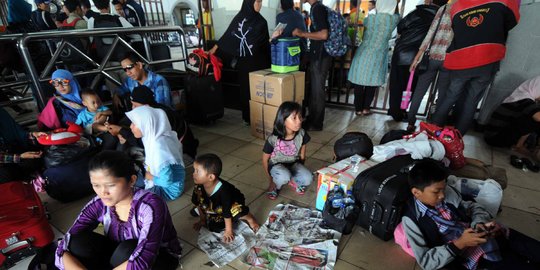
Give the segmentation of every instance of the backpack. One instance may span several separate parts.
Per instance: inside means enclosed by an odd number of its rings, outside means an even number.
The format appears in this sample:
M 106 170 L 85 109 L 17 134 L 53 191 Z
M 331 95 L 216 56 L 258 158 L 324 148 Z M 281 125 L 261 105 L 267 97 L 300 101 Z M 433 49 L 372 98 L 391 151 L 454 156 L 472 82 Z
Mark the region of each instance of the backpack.
M 356 154 L 368 159 L 373 155 L 373 144 L 371 140 L 365 133 L 359 132 L 349 132 L 345 134 L 344 133 L 343 137 L 337 140 L 334 145 L 334 153 L 336 157 L 336 162 Z
M 65 64 L 70 65 L 80 65 L 86 63 L 85 58 L 68 45 L 66 44 L 60 55 L 60 57 Z M 87 46 L 84 44 L 88 44 L 88 42 L 86 39 L 84 43 L 81 38 L 72 37 L 63 38 L 66 42 L 72 45 L 83 53 L 88 55 Z M 61 25 L 57 30 L 62 31 L 74 30 L 76 25 L 78 21 L 82 20 L 82 18 L 76 18 L 70 23 L 67 22 L 67 19 L 63 21 Z M 59 43 L 63 40 L 60 38 Z
M 119 16 L 115 15 L 109 15 L 101 14 L 94 17 L 94 28 L 104 28 L 123 27 Z M 103 60 L 109 51 L 112 44 L 105 43 L 104 39 L 109 38 L 114 40 L 114 36 L 101 36 L 103 37 L 94 38 L 94 43 L 96 48 L 98 59 L 99 61 Z M 121 61 L 127 49 L 119 44 L 119 43 L 110 58 L 110 60 L 115 61 Z M 120 37 L 128 42 L 126 35 L 120 35 Z
M 324 47 L 326 51 L 330 56 L 335 57 L 340 57 L 346 54 L 348 47 L 351 43 L 349 36 L 348 37 L 347 23 L 341 14 L 323 5 L 327 12 L 328 28 L 329 26 L 328 37 L 324 43 Z M 311 16 L 311 21 L 314 22 L 312 15 Z M 315 24 L 315 28 L 317 28 Z

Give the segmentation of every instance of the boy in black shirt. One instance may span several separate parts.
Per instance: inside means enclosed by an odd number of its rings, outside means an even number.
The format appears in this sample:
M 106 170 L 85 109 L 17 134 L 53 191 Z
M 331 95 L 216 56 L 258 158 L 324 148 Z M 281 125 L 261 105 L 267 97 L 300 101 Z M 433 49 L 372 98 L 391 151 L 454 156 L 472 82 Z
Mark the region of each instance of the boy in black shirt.
M 235 186 L 219 178 L 222 168 L 222 163 L 219 157 L 214 154 L 204 154 L 196 158 L 194 162 L 194 171 L 193 175 L 195 186 L 192 197 L 192 203 L 198 208 L 200 215 L 200 221 L 194 224 L 193 228 L 198 231 L 202 226 L 206 226 L 211 232 L 221 232 L 224 228 L 223 242 L 228 243 L 234 241 L 233 226 L 233 221 L 243 220 L 247 222 L 255 233 L 259 228 L 259 225 L 245 204 L 245 197 Z

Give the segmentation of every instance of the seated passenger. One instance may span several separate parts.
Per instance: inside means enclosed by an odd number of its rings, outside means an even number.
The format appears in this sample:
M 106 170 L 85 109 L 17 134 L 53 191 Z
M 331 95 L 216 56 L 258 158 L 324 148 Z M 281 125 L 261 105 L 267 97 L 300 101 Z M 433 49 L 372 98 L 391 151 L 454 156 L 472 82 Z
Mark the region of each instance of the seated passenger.
M 43 125 L 50 129 L 55 129 L 63 127 L 66 127 L 66 120 L 75 123 L 79 113 L 85 109 L 83 105 L 80 95 L 81 88 L 78 82 L 68 70 L 58 69 L 52 75 L 50 83 L 56 88 L 56 94 L 53 99 L 49 101 L 43 111 L 38 117 L 38 125 Z
M 192 203 L 197 207 L 200 214 L 200 221 L 194 224 L 193 228 L 198 231 L 202 226 L 207 227 L 210 231 L 219 233 L 224 230 L 223 238 L 223 242 L 228 243 L 234 241 L 233 223 L 242 220 L 246 221 L 255 233 L 259 229 L 259 225 L 245 204 L 245 197 L 235 186 L 230 183 L 219 178 L 222 168 L 222 163 L 219 157 L 214 154 L 204 154 L 196 158 L 194 162 L 194 170 L 193 177 L 195 185 L 192 197 Z
M 409 183 L 413 196 L 408 203 L 408 207 L 402 220 L 404 232 L 412 249 L 417 262 L 423 269 L 487 269 L 540 269 L 540 242 L 494 221 L 488 212 L 479 204 L 467 201 L 463 201 L 459 192 L 445 183 L 448 173 L 442 165 L 435 160 L 425 159 L 418 162 L 411 170 L 409 176 Z
M 26 131 L 19 125 L 15 121 L 4 108 L 0 107 L 0 183 L 12 181 L 27 181 L 32 179 L 34 173 L 41 169 L 43 164 L 41 160 L 42 152 L 32 148 L 32 145 L 37 145 L 36 137 L 46 134 L 41 132 L 30 132 Z
M 182 154 L 182 146 L 178 140 L 176 132 L 172 131 L 166 114 L 163 110 L 154 108 L 147 106 L 140 106 L 126 113 L 126 116 L 132 121 L 131 128 L 132 132 L 136 138 L 142 138 L 145 151 L 145 158 L 146 172 L 144 176 L 144 181 L 138 181 L 137 186 L 143 186 L 148 189 L 159 195 L 167 200 L 173 200 L 179 197 L 182 193 L 184 189 L 184 184 L 185 172 Z
M 154 93 L 156 102 L 171 108 L 173 107 L 170 91 L 170 86 L 164 77 L 149 70 L 144 68 L 144 63 L 135 53 L 127 53 L 121 61 L 121 65 L 128 76 L 122 86 L 118 88 L 114 98 L 115 104 L 120 104 L 119 96 L 127 95 L 131 95 L 135 87 L 140 85 L 144 85 L 151 89 Z
M 55 264 L 60 269 L 176 269 L 179 263 L 178 259 L 181 253 L 181 247 L 166 204 L 160 197 L 150 192 L 134 188 L 137 177 L 136 163 L 127 155 L 121 152 L 113 151 L 103 151 L 95 156 L 89 163 L 89 172 L 92 185 L 97 196 L 84 207 L 72 226 L 58 245 L 55 256 Z M 103 223 L 104 236 L 92 231 Z
M 530 134 L 540 135 L 540 75 L 523 83 L 507 98 L 503 102 L 493 113 L 490 120 L 487 125 L 484 134 L 485 141 L 492 146 L 507 147 L 514 146 L 519 152 L 528 151 L 525 143 Z M 533 147 L 538 143 L 535 139 Z

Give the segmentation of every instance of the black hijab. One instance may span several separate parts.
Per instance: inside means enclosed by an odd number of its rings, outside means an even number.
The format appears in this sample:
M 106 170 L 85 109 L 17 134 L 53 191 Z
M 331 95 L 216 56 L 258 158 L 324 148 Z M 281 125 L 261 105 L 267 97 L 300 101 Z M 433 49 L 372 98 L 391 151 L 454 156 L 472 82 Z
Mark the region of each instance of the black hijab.
M 255 11 L 254 6 L 255 0 L 243 0 L 242 8 L 238 14 L 234 17 L 227 30 L 218 42 L 218 46 L 220 49 L 233 56 L 240 57 L 244 57 L 253 56 L 263 50 L 267 50 L 269 45 L 269 37 L 267 23 L 260 13 Z

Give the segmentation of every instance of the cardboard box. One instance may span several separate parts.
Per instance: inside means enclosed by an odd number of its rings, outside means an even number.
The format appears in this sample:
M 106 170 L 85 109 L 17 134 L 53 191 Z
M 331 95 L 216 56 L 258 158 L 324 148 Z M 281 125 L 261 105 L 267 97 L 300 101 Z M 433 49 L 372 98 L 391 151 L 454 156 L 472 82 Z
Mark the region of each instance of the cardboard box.
M 342 160 L 327 167 L 318 170 L 317 196 L 316 197 L 316 209 L 322 211 L 327 198 L 328 192 L 333 189 L 335 185 L 338 185 L 346 192 L 353 189 L 353 185 L 356 178 L 362 171 L 375 165 L 378 163 L 370 160 L 364 160 L 358 155 L 354 155 L 362 160 L 357 166 L 357 170 L 354 170 L 350 165 L 350 157 Z
M 270 135 L 272 134 L 275 117 L 277 113 L 278 107 L 260 103 L 252 100 L 250 100 L 250 118 L 251 134 L 256 137 L 260 138 L 264 140 Z
M 285 101 L 294 101 L 301 104 L 304 98 L 305 74 L 304 72 L 299 71 L 288 73 L 274 73 L 269 69 L 252 72 L 249 74 L 250 84 L 250 94 L 251 100 L 261 103 L 276 106 L 280 106 Z

